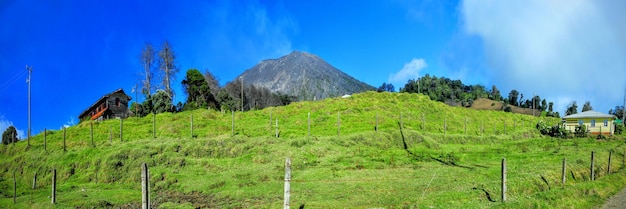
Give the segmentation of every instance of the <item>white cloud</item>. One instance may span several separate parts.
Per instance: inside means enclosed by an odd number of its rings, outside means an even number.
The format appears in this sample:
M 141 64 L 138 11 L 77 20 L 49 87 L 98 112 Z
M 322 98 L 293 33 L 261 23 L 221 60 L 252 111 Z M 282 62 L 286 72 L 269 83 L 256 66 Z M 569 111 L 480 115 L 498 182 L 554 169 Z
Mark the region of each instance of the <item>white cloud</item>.
M 16 127 L 13 124 L 13 122 L 7 119 L 5 119 L 4 115 L 0 114 L 0 133 L 4 133 L 4 132 L 8 127 L 12 126 Z M 25 139 L 26 137 L 24 130 L 19 129 L 18 130 L 16 126 L 17 133 L 18 135 L 18 139 Z
M 584 0 L 566 1 L 545 1 L 541 0 L 505 1 L 494 0 L 490 1 L 465 0 L 460 7 L 466 31 L 470 35 L 479 36 L 482 40 L 492 82 L 503 89 L 516 89 L 524 93 L 535 92 L 558 103 L 564 103 L 563 98 L 575 98 L 580 105 L 589 99 L 596 110 L 604 112 L 621 103 L 626 75 L 626 26 L 625 17 L 621 10 L 626 7 L 626 1 L 588 1 Z
M 387 82 L 392 84 L 398 89 L 404 86 L 409 79 L 417 79 L 421 70 L 427 67 L 427 66 L 426 62 L 422 59 L 413 58 L 409 63 L 404 64 L 404 66 L 401 70 L 396 73 L 390 75 L 388 80 Z

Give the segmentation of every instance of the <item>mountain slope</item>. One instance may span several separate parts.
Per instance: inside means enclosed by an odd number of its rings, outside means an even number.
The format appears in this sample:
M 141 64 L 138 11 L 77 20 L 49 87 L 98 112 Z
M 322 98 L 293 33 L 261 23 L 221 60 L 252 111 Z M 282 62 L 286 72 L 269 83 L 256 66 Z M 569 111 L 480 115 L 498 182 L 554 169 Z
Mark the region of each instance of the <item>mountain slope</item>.
M 299 100 L 309 100 L 322 99 L 330 97 L 334 97 L 366 91 L 375 89 L 373 87 L 354 78 L 339 70 L 315 55 L 304 52 L 295 51 L 287 55 L 277 59 L 266 59 L 238 76 L 243 78 L 244 83 L 267 88 L 274 92 L 295 96 Z

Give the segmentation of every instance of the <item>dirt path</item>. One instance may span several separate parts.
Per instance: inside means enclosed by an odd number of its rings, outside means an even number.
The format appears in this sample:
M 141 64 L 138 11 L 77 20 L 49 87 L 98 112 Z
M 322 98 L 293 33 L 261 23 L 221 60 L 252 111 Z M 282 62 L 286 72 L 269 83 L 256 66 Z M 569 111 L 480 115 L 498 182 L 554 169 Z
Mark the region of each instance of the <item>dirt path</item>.
M 610 198 L 608 200 L 601 208 L 602 209 L 622 209 L 626 208 L 626 187 L 619 192 Z

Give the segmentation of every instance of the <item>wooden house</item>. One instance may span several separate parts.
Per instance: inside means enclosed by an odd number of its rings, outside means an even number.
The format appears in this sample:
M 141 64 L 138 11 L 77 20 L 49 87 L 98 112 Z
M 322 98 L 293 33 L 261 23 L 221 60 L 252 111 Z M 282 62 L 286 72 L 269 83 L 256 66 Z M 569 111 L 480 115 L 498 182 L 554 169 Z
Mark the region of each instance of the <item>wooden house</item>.
M 128 107 L 129 102 L 132 98 L 128 96 L 121 88 L 103 96 L 99 99 L 92 105 L 84 111 L 78 116 L 81 121 L 86 120 L 102 120 L 112 118 L 127 118 L 131 114 Z
M 614 122 L 615 116 L 594 111 L 587 111 L 579 113 L 570 115 L 563 117 L 565 129 L 571 132 L 575 132 L 575 128 L 580 125 L 581 126 L 586 126 L 588 132 L 593 135 L 613 135 L 615 127 L 614 126 Z

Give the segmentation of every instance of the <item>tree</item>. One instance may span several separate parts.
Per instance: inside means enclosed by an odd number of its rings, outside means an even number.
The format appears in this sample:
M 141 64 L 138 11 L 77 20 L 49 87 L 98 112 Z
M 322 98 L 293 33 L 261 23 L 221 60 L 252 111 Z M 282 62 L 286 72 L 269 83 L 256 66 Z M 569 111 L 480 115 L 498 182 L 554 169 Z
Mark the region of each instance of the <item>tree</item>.
M 170 112 L 174 112 L 175 109 L 171 98 L 170 95 L 163 90 L 158 90 L 151 98 L 152 103 L 153 107 L 153 112 L 159 114 L 157 113 Z
M 222 111 L 228 110 L 233 111 L 237 110 L 236 109 L 236 104 L 234 99 L 233 99 L 225 88 L 222 88 L 218 93 L 217 97 L 216 99 L 220 106 Z
M 583 106 L 582 108 L 582 112 L 590 111 L 593 110 L 592 105 L 591 107 L 590 101 L 586 101 Z
M 151 81 L 153 78 L 153 65 L 155 61 L 155 52 L 152 45 L 150 43 L 146 43 L 144 47 L 142 48 L 140 56 L 139 55 L 141 65 L 143 66 L 142 78 L 142 87 L 141 91 L 146 97 L 150 95 L 152 90 Z
M 181 83 L 187 95 L 187 99 L 185 104 L 183 110 L 192 110 L 201 107 L 208 107 L 217 108 L 217 104 L 218 105 L 210 91 L 209 86 L 204 77 L 197 69 L 189 69 L 186 73 L 186 77 Z
M 220 90 L 219 81 L 216 76 L 213 75 L 210 71 L 206 70 L 205 69 L 204 77 L 206 81 L 208 84 L 210 91 L 214 98 L 217 98 L 217 96 Z
M 544 98 L 541 102 L 541 106 L 540 107 L 541 111 L 546 111 L 547 107 L 547 102 Z
M 508 99 L 510 105 L 518 106 L 518 100 L 519 92 L 517 90 L 513 89 L 509 94 Z
M 548 112 L 553 112 L 553 107 L 554 103 L 553 102 L 549 102 L 548 108 Z
M 173 99 L 174 93 L 171 87 L 171 83 L 174 79 L 175 74 L 179 71 L 175 64 L 175 60 L 176 56 L 171 46 L 168 41 L 164 41 L 158 54 L 159 58 L 159 68 L 163 76 L 162 81 L 165 93 L 171 98 Z
M 395 92 L 395 86 L 394 88 L 393 84 L 384 82 L 379 88 L 378 86 L 377 92 Z M 408 83 L 407 85 L 409 85 Z
M 502 97 L 499 90 L 498 89 L 494 84 L 492 87 L 492 89 L 490 93 L 490 98 L 491 100 L 500 101 L 502 100 Z
M 567 115 L 565 116 L 575 114 L 577 113 L 577 109 L 578 107 L 576 103 L 576 101 L 572 101 L 567 107 L 565 115 Z
M 6 145 L 12 143 L 14 143 L 18 141 L 17 136 L 17 131 L 15 127 L 14 126 L 10 126 L 3 132 L 2 137 L 2 143 Z
M 625 111 L 624 106 L 618 106 L 620 105 L 614 107 L 616 108 L 614 109 L 609 110 L 609 114 L 615 115 L 618 119 L 622 119 L 625 113 Z

